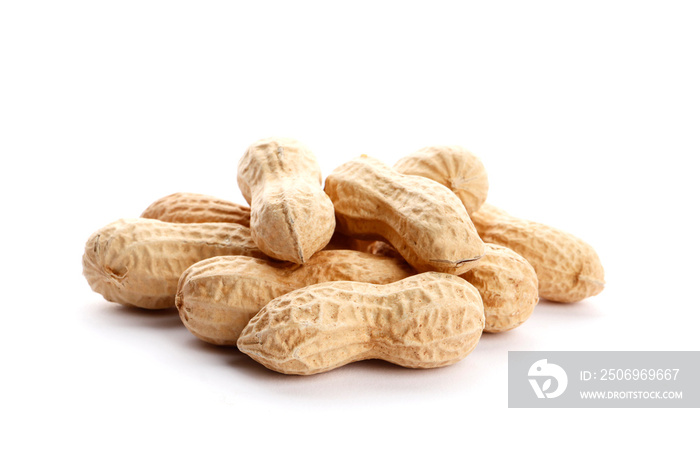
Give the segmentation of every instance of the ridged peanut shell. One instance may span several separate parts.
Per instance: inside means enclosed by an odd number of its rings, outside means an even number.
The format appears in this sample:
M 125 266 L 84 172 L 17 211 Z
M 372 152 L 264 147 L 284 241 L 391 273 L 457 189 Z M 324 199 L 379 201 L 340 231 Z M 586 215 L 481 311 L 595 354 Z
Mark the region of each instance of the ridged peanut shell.
M 447 188 L 432 180 L 423 177 L 400 174 L 378 160 L 367 156 L 360 156 L 336 168 L 326 179 L 325 188 L 335 207 L 338 233 L 365 239 L 384 239 L 397 249 L 403 258 L 419 272 L 432 271 L 460 274 L 471 268 L 484 253 L 484 245 L 459 198 Z
M 194 335 L 207 342 L 219 345 L 235 345 L 240 334 L 251 318 L 273 299 L 292 291 L 310 285 L 330 281 L 346 280 L 380 284 L 391 283 L 416 274 L 403 259 L 384 258 L 352 250 L 323 250 L 315 254 L 303 265 L 286 262 L 278 262 L 241 256 L 224 256 L 208 259 L 193 265 L 183 273 L 179 283 L 176 302 L 183 323 Z
M 237 180 L 242 193 L 251 206 L 251 231 L 253 240 L 260 249 L 271 257 L 302 264 L 329 242 L 335 229 L 335 217 L 332 203 L 322 188 L 321 171 L 315 156 L 308 148 L 296 140 L 285 138 L 268 138 L 256 142 L 249 147 L 239 162 Z
M 178 192 L 159 199 L 154 202 L 142 213 L 141 217 L 176 223 L 234 223 L 250 227 L 250 208 L 236 203 L 201 194 Z
M 181 274 L 190 266 L 204 259 L 221 255 L 245 255 L 262 258 L 266 257 L 252 242 L 249 229 L 237 224 L 217 223 L 181 224 L 164 222 L 157 220 L 140 218 L 119 220 L 102 228 L 91 235 L 86 243 L 83 259 L 83 273 L 92 289 L 109 301 L 149 309 L 161 309 L 174 306 L 178 282 Z
M 482 297 L 486 322 L 484 332 L 495 333 L 506 331 L 518 327 L 531 316 L 538 301 L 538 281 L 534 268 L 521 256 L 508 248 L 494 244 L 486 243 L 486 253 L 476 266 L 460 276 L 476 287 Z
M 535 270 L 523 257 L 508 248 L 490 243 L 485 243 L 485 254 L 474 267 L 460 277 L 468 281 L 477 288 L 482 297 L 486 322 L 484 331 L 488 333 L 496 333 L 510 330 L 520 325 L 530 317 L 538 301 L 538 282 Z M 367 251 L 372 254 L 384 257 L 400 257 L 395 248 L 383 241 L 375 241 L 367 247 Z
M 517 218 L 489 204 L 484 204 L 481 209 L 473 214 L 472 218 L 480 235 L 485 242 L 494 243 L 507 247 L 524 257 L 533 267 L 536 272 L 539 284 L 539 298 L 560 302 L 576 302 L 599 293 L 604 289 L 604 271 L 598 255 L 591 246 L 576 236 L 550 226 L 535 222 Z
M 468 355 L 478 343 L 484 327 L 483 305 L 477 290 L 466 281 L 453 275 L 429 272 L 410 277 L 394 283 L 382 285 L 343 281 L 323 283 L 296 290 L 271 301 L 245 327 L 238 341 L 238 348 L 269 369 L 286 374 L 308 375 L 328 371 L 352 362 L 367 359 L 381 359 L 409 368 L 435 368 L 455 363 Z
M 460 146 L 453 145 L 451 146 L 431 146 L 425 147 L 397 161 L 393 168 L 403 174 L 421 176 L 431 179 L 449 188 L 459 197 L 470 214 L 478 210 L 485 201 L 487 197 L 489 185 L 486 170 L 481 160 L 466 149 Z

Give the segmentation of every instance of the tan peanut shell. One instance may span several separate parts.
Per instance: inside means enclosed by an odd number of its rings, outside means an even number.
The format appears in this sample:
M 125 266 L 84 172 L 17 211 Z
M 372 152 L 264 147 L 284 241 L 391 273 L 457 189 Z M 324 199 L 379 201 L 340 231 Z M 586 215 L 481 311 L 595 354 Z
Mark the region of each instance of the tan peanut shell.
M 316 252 L 322 249 L 330 240 L 335 228 L 335 217 L 332 203 L 321 187 L 321 171 L 315 156 L 308 148 L 296 140 L 283 138 L 271 138 L 258 141 L 249 147 L 239 162 L 237 180 L 243 195 L 251 206 L 251 229 L 253 240 L 260 249 L 271 257 L 300 264 L 305 262 Z
M 201 194 L 178 192 L 159 199 L 154 202 L 142 213 L 141 217 L 176 223 L 234 223 L 250 227 L 250 208 L 236 203 Z
M 484 246 L 459 198 L 447 188 L 432 180 L 418 176 L 402 175 L 376 159 L 362 155 L 336 168 L 326 179 L 325 189 L 335 206 L 337 229 L 340 233 L 365 239 L 386 239 L 418 272 L 433 271 L 458 274 L 466 272 L 484 254 Z
M 538 301 L 538 280 L 534 268 L 521 256 L 508 248 L 490 243 L 485 243 L 485 254 L 473 268 L 459 276 L 475 286 L 480 293 L 483 301 L 486 323 L 484 331 L 490 333 L 496 333 L 510 330 L 520 325 L 531 316 Z M 375 241 L 366 248 L 369 253 L 384 257 L 400 257 L 395 248 L 383 241 Z
M 506 331 L 519 326 L 531 316 L 538 301 L 538 280 L 534 269 L 523 257 L 508 248 L 486 242 L 486 253 L 476 266 L 460 276 L 476 287 L 482 297 L 486 322 L 484 332 L 495 333 Z
M 367 359 L 381 359 L 409 368 L 434 368 L 452 364 L 466 357 L 478 343 L 484 327 L 483 305 L 477 290 L 466 281 L 453 275 L 429 272 L 410 277 L 394 283 L 382 285 L 343 281 L 317 284 L 288 293 L 271 301 L 247 324 L 238 341 L 238 348 L 269 369 L 286 374 L 309 375 L 327 371 L 355 361 Z
M 194 335 L 207 342 L 220 345 L 235 345 L 240 333 L 250 319 L 272 299 L 297 289 L 313 284 L 330 281 L 346 280 L 382 284 L 398 281 L 416 273 L 401 259 L 391 259 L 351 250 L 324 250 L 315 254 L 303 265 L 279 262 L 240 256 L 226 256 L 216 257 L 196 263 L 184 272 L 179 283 L 176 302 L 183 323 Z
M 431 146 L 425 147 L 399 160 L 393 168 L 401 174 L 422 176 L 433 180 L 451 189 L 460 198 L 470 215 L 478 210 L 485 201 L 487 197 L 489 185 L 485 168 L 481 160 L 463 147 L 455 145 L 451 146 Z
M 161 309 L 174 306 L 178 281 L 182 273 L 193 264 L 207 258 L 220 255 L 246 255 L 262 258 L 266 256 L 252 243 L 249 229 L 237 224 L 218 223 L 182 224 L 164 222 L 157 220 L 140 218 L 136 219 L 124 219 L 111 223 L 92 234 L 87 241 L 83 258 L 83 273 L 92 289 L 109 301 L 149 309 Z
M 547 225 L 514 217 L 502 210 L 485 203 L 481 209 L 473 214 L 472 218 L 480 235 L 484 241 L 508 247 L 525 258 L 535 269 L 539 283 L 539 297 L 553 301 L 562 302 L 576 302 L 599 293 L 604 289 L 604 271 L 597 253 L 590 245 L 573 235 Z

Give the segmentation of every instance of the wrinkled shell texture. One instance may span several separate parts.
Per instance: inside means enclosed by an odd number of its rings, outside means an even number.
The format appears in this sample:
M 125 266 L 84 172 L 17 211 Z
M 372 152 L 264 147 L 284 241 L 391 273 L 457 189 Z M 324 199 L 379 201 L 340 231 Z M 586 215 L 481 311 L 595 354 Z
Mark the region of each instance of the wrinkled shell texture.
M 141 217 L 176 223 L 234 223 L 250 227 L 250 208 L 245 206 L 211 196 L 200 194 L 179 192 L 169 195 L 155 201 L 142 213 Z
M 309 149 L 296 140 L 280 138 L 270 138 L 256 142 L 248 148 L 238 164 L 238 184 L 245 198 L 251 206 L 251 228 L 253 240 L 260 249 L 271 257 L 302 264 L 329 242 L 335 229 L 335 217 L 332 203 L 321 187 L 321 170 L 315 157 Z
M 183 323 L 194 335 L 207 342 L 220 345 L 235 345 L 240 334 L 251 318 L 273 299 L 300 288 L 317 283 L 343 280 L 382 284 L 398 281 L 416 273 L 402 260 L 379 257 L 357 251 L 343 250 L 325 250 L 317 253 L 303 266 L 291 263 L 284 263 L 239 256 L 222 256 L 202 261 L 192 266 L 182 275 L 178 288 L 176 303 Z
M 543 224 L 514 217 L 488 204 L 484 204 L 481 209 L 473 214 L 472 218 L 480 235 L 485 242 L 494 243 L 507 247 L 524 257 L 534 268 L 538 277 L 540 298 L 561 302 L 576 302 L 602 292 L 604 285 L 604 271 L 598 255 L 590 245 L 573 235 Z
M 246 255 L 256 257 L 265 257 L 252 242 L 249 229 L 237 224 L 213 223 L 187 224 L 168 223 L 157 220 L 142 219 L 124 219 L 111 223 L 91 235 L 86 244 L 83 259 L 83 273 L 92 289 L 110 301 L 122 304 L 151 309 L 161 309 L 174 306 L 178 282 L 181 274 L 194 263 L 217 255 Z
M 460 274 L 471 268 L 484 253 L 484 245 L 459 198 L 447 188 L 432 180 L 417 176 L 402 175 L 374 158 L 362 156 L 340 166 L 327 177 L 325 188 L 335 207 L 338 231 L 343 234 L 369 239 L 386 239 L 418 272 L 433 271 Z
M 538 282 L 535 270 L 523 257 L 508 248 L 490 243 L 485 243 L 485 254 L 472 269 L 460 276 L 475 286 L 482 296 L 486 321 L 485 332 L 496 333 L 510 330 L 520 325 L 531 316 L 538 301 Z M 400 257 L 395 248 L 383 241 L 374 241 L 367 249 L 369 253 L 384 257 Z
M 486 253 L 476 266 L 461 277 L 476 287 L 482 297 L 486 322 L 484 331 L 490 333 L 496 333 L 510 330 L 519 326 L 531 316 L 538 301 L 538 280 L 534 269 L 524 258 L 508 248 L 486 242 Z
M 428 146 L 401 159 L 394 165 L 394 169 L 402 174 L 422 176 L 433 180 L 449 188 L 459 197 L 470 214 L 478 210 L 485 201 L 487 197 L 489 185 L 485 168 L 480 159 L 461 146 Z
M 414 368 L 432 368 L 453 364 L 468 355 L 477 344 L 484 327 L 483 305 L 477 290 L 466 281 L 456 276 L 431 272 L 410 277 L 392 284 L 380 285 L 352 282 L 331 282 L 314 285 L 291 292 L 268 303 L 248 324 L 238 340 L 238 348 L 268 368 L 282 373 L 308 375 L 327 371 L 355 361 L 367 359 L 382 359 L 402 366 Z

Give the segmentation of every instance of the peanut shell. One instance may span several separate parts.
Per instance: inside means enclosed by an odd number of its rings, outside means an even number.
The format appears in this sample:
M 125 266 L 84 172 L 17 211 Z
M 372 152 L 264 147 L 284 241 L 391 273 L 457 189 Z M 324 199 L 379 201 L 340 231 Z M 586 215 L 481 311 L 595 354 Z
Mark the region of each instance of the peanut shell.
M 425 147 L 401 159 L 394 165 L 394 169 L 401 174 L 422 176 L 433 180 L 449 188 L 459 197 L 470 214 L 478 210 L 485 201 L 487 197 L 489 185 L 485 168 L 481 160 L 463 147 L 462 146 L 431 146 Z
M 242 193 L 251 206 L 251 231 L 253 240 L 258 247 L 269 256 L 281 260 L 302 264 L 329 242 L 335 229 L 335 217 L 332 203 L 321 187 L 321 171 L 315 156 L 308 148 L 296 140 L 285 138 L 268 138 L 256 142 L 249 147 L 239 162 L 237 180 Z
M 234 223 L 250 227 L 250 208 L 236 203 L 201 194 L 178 192 L 159 199 L 154 202 L 142 213 L 141 217 L 176 223 Z
M 539 284 L 539 298 L 560 302 L 576 302 L 600 293 L 604 287 L 604 271 L 598 255 L 591 246 L 576 236 L 547 225 L 514 217 L 504 211 L 489 204 L 485 204 L 471 216 L 479 233 L 484 241 L 508 247 L 525 258 L 533 267 L 536 272 Z
M 249 229 L 237 224 L 216 223 L 182 224 L 164 222 L 157 220 L 140 218 L 118 220 L 93 233 L 87 241 L 83 258 L 83 273 L 92 289 L 109 301 L 149 309 L 161 309 L 174 306 L 178 281 L 182 273 L 193 264 L 207 258 L 220 255 L 246 255 L 262 258 L 266 257 L 252 242 Z
M 408 368 L 435 368 L 455 363 L 468 355 L 477 344 L 484 328 L 483 306 L 478 291 L 463 279 L 449 274 L 429 272 L 410 277 L 394 283 L 381 285 L 345 281 L 316 284 L 288 293 L 269 302 L 246 326 L 238 341 L 238 348 L 269 369 L 287 374 L 308 375 L 328 371 L 352 362 L 367 359 L 382 359 Z
M 317 253 L 303 265 L 279 262 L 240 256 L 225 256 L 212 258 L 196 263 L 184 272 L 179 283 L 176 302 L 183 323 L 194 335 L 207 342 L 219 345 L 235 345 L 240 333 L 251 318 L 273 299 L 286 293 L 313 284 L 330 281 L 347 280 L 381 284 L 397 281 L 416 273 L 401 259 L 384 258 L 361 252 L 348 250 L 324 250 Z
M 538 281 L 534 268 L 521 256 L 508 248 L 494 244 L 486 243 L 486 253 L 476 266 L 460 276 L 476 287 L 482 297 L 486 322 L 484 332 L 491 333 L 496 333 L 510 330 L 517 327 L 523 323 L 531 316 L 538 301 Z
M 402 175 L 374 158 L 361 156 L 336 168 L 326 179 L 325 189 L 334 204 L 338 232 L 363 239 L 384 239 L 397 249 L 403 258 L 419 272 L 434 271 L 456 274 L 464 273 L 480 259 L 484 252 L 484 246 L 459 198 L 447 188 L 432 180 L 418 176 Z

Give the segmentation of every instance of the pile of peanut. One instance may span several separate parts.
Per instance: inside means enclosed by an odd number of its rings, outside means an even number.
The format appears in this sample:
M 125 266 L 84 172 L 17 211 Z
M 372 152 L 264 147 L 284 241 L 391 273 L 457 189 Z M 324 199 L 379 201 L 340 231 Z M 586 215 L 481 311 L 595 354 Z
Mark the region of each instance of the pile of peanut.
M 604 271 L 595 250 L 577 237 L 549 226 L 516 218 L 486 203 L 488 180 L 482 161 L 458 145 L 426 147 L 398 161 L 393 168 L 365 154 L 340 165 L 323 181 L 318 161 L 308 148 L 294 139 L 270 138 L 251 144 L 239 162 L 237 180 L 248 207 L 205 195 L 177 193 L 155 201 L 139 218 L 117 220 L 94 233 L 87 241 L 83 261 L 83 272 L 93 290 L 112 302 L 149 309 L 176 307 L 185 326 L 197 337 L 211 344 L 234 346 L 268 368 L 286 374 L 315 374 L 363 359 L 381 359 L 409 368 L 433 368 L 452 364 L 466 357 L 476 346 L 483 332 L 504 332 L 518 327 L 530 317 L 539 298 L 560 302 L 575 302 L 603 291 Z

